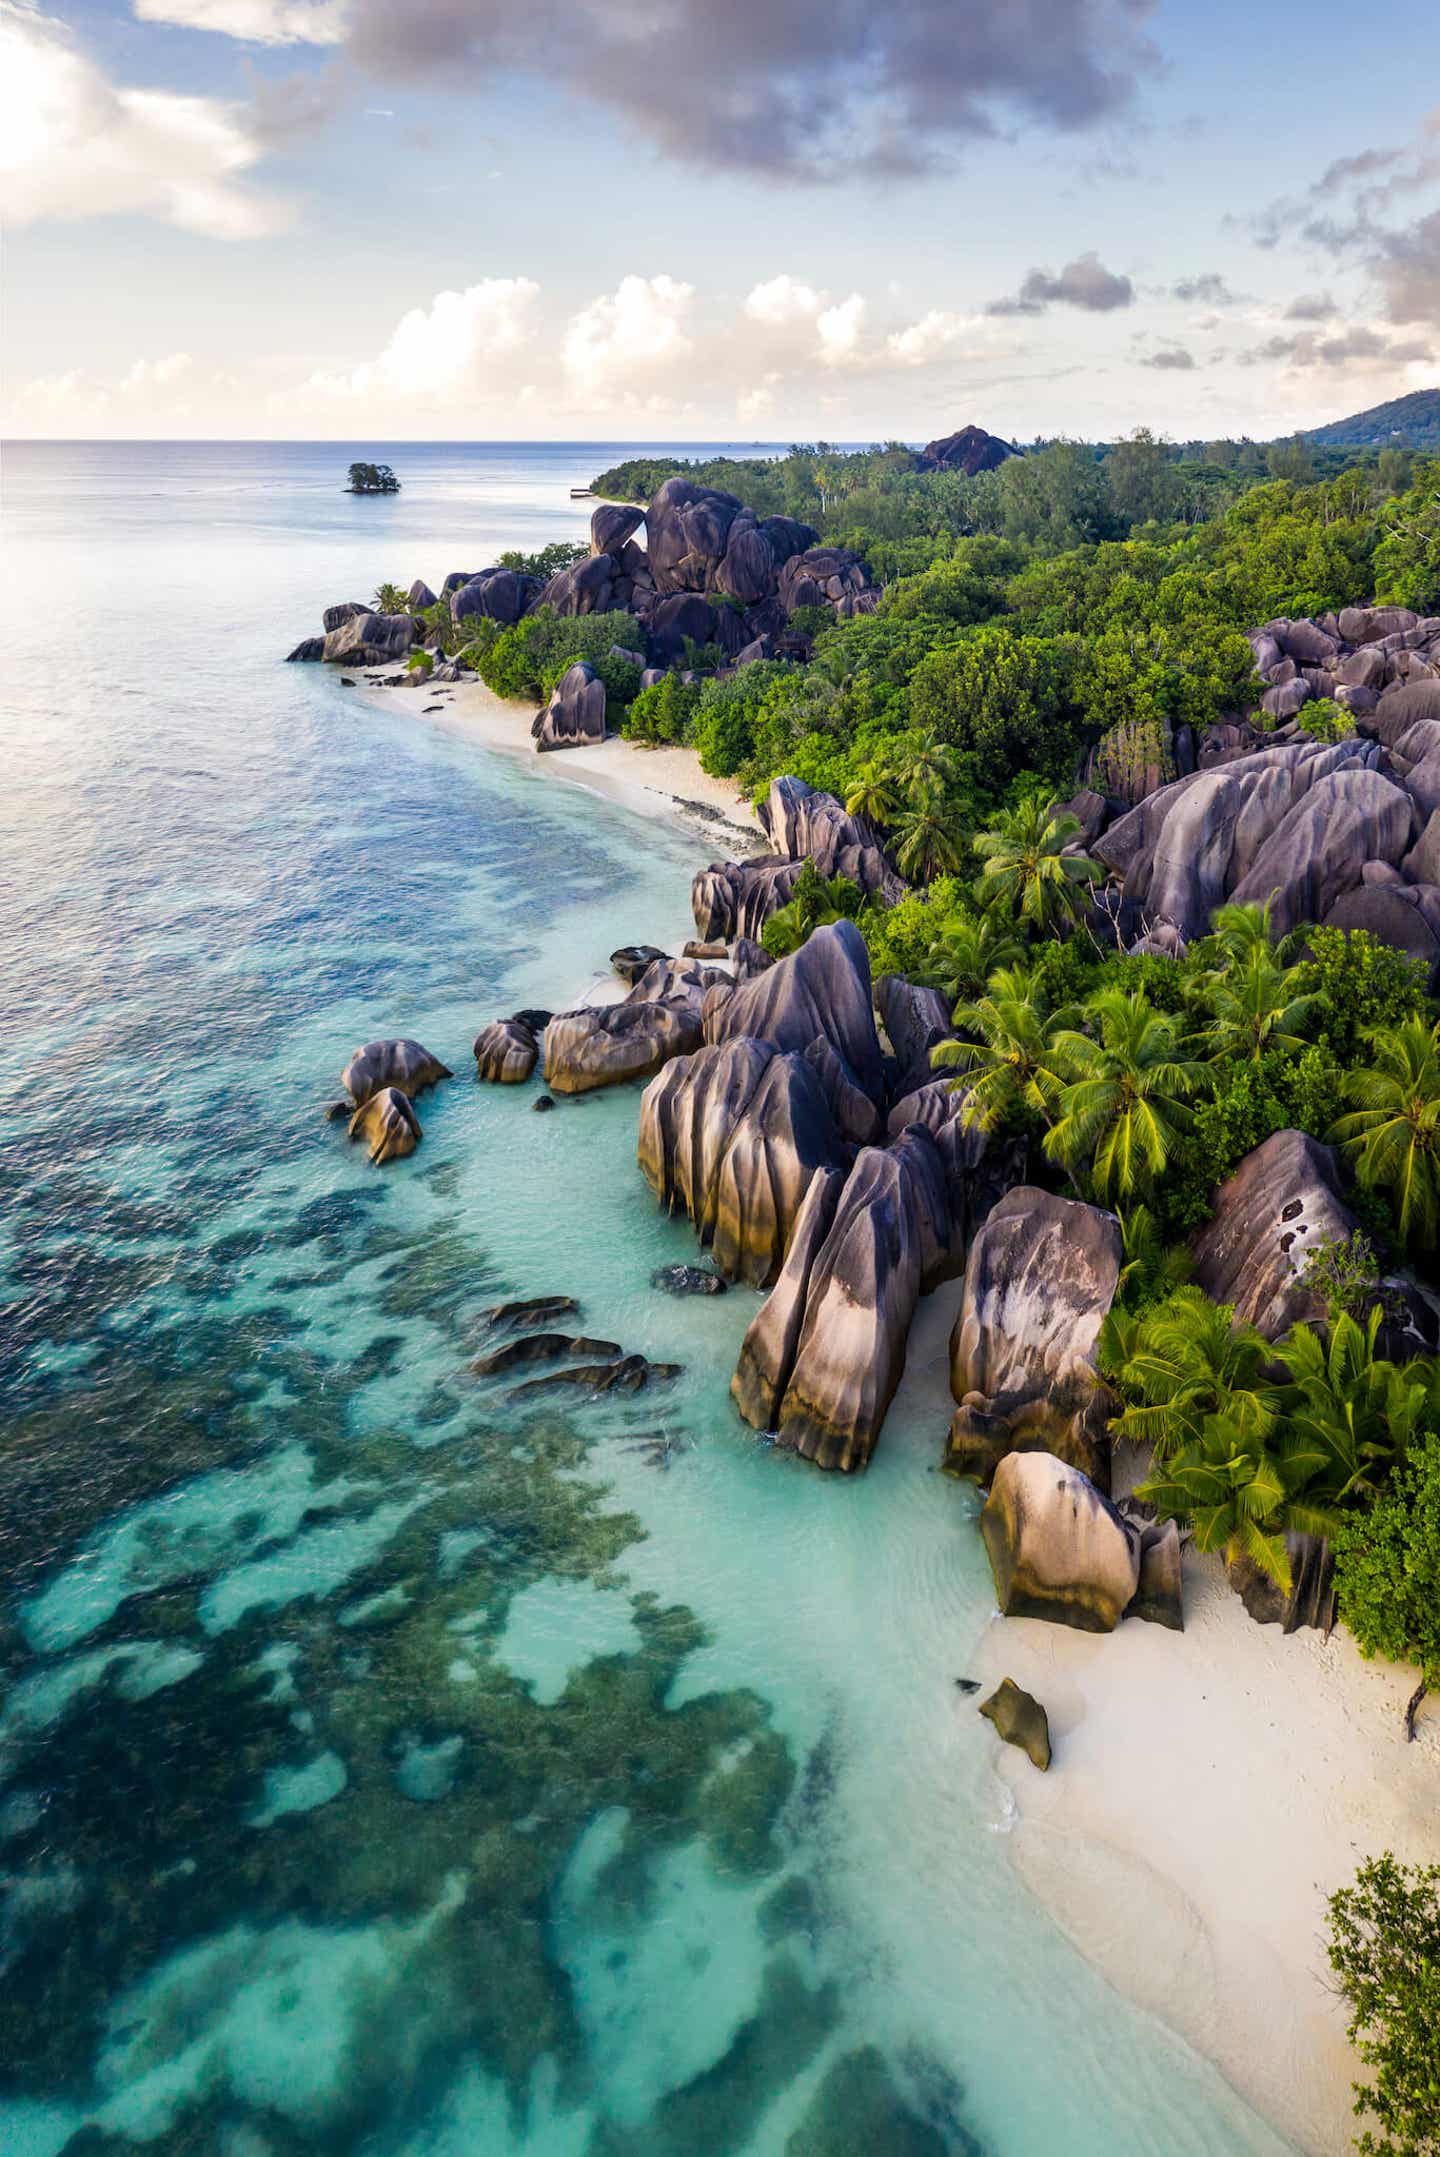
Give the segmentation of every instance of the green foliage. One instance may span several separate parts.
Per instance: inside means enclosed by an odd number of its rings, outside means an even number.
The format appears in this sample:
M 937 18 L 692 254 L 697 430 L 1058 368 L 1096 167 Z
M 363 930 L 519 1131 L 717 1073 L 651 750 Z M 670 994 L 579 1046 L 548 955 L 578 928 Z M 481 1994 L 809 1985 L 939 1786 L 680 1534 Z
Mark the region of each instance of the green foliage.
M 1333 1326 L 1345 1315 L 1357 1319 L 1382 1302 L 1379 1262 L 1372 1242 L 1358 1230 L 1350 1235 L 1320 1242 L 1310 1249 L 1304 1271 L 1305 1286 L 1324 1300 L 1328 1322 Z
M 398 614 L 408 611 L 406 593 L 396 584 L 390 581 L 382 581 L 377 587 L 372 600 L 372 606 L 378 612 L 385 614 Z
M 1356 2140 L 1363 2157 L 1431 2157 L 1440 2147 L 1440 1868 L 1402 1865 L 1388 1852 L 1362 1865 L 1352 1886 L 1337 1891 L 1329 1900 L 1328 1960 L 1349 2009 L 1348 2035 L 1372 2078 L 1353 2085 L 1355 2116 L 1375 2120 Z
M 1250 646 L 1240 631 L 1208 619 L 1190 618 L 1180 622 L 1146 621 L 1142 609 L 1110 624 L 1090 639 L 1076 682 L 1075 697 L 1085 721 L 1096 731 L 1121 723 L 1159 727 L 1161 723 L 1207 725 L 1227 713 L 1242 712 L 1255 702 L 1260 691 Z
M 358 461 L 351 463 L 348 469 L 349 484 L 346 491 L 356 494 L 393 494 L 401 491 L 401 483 L 389 465 Z
M 986 993 L 972 1002 L 957 1004 L 953 1017 L 961 1038 L 941 1042 L 931 1054 L 935 1070 L 956 1070 L 955 1088 L 964 1092 L 963 1121 L 970 1127 L 991 1132 L 1005 1123 L 1028 1118 L 1048 1129 L 1063 1082 L 1060 1039 L 1073 1013 L 1050 1006 L 1028 971 L 1020 965 L 997 969 L 987 982 Z
M 1200 1288 L 1186 1284 L 1138 1320 L 1118 1312 L 1102 1326 L 1099 1343 L 1099 1367 L 1123 1405 L 1109 1426 L 1114 1437 L 1153 1448 L 1156 1465 L 1163 1466 L 1184 1447 L 1199 1442 L 1207 1422 L 1220 1416 L 1243 1435 L 1262 1436 L 1274 1426 L 1279 1390 L 1269 1374 L 1270 1346 L 1253 1326 L 1235 1325 L 1232 1307 L 1212 1302 Z
M 1190 1529 L 1199 1551 L 1224 1554 L 1230 1564 L 1246 1557 L 1288 1593 L 1292 1572 L 1284 1539 L 1287 1532 L 1329 1533 L 1336 1524 L 1332 1512 L 1309 1492 L 1317 1474 L 1314 1452 L 1304 1436 L 1284 1426 L 1243 1431 L 1226 1413 L 1207 1417 L 1197 1437 L 1180 1447 L 1166 1464 L 1137 1486 L 1136 1496 Z
M 536 552 L 528 553 L 518 550 L 506 550 L 499 555 L 497 566 L 522 574 L 540 577 L 546 581 L 589 556 L 590 550 L 587 544 L 561 541 L 551 543 Z
M 1289 1430 L 1308 1440 L 1317 1457 L 1323 1458 L 1326 1495 L 1338 1501 L 1376 1496 L 1391 1468 L 1406 1455 L 1430 1411 L 1434 1373 L 1417 1361 L 1400 1366 L 1375 1353 L 1384 1310 L 1376 1303 L 1363 1324 L 1344 1310 L 1334 1316 L 1324 1336 L 1305 1324 L 1297 1324 L 1276 1352 L 1289 1377 L 1284 1404 Z
M 1374 553 L 1375 592 L 1381 599 L 1411 607 L 1424 616 L 1440 611 L 1440 463 L 1429 462 L 1412 487 L 1385 503 L 1379 517 L 1383 534 Z
M 774 959 L 784 958 L 800 948 L 816 928 L 843 918 L 855 919 L 864 909 L 864 895 L 856 884 L 840 875 L 828 880 L 821 877 L 812 860 L 804 860 L 787 904 L 769 916 L 762 929 L 762 946 Z
M 669 672 L 660 681 L 640 690 L 628 708 L 621 730 L 630 739 L 653 744 L 683 744 L 689 739 L 701 700 L 700 685 L 684 682 L 678 673 Z
M 938 988 L 943 986 L 939 948 L 951 927 L 973 919 L 973 908 L 968 889 L 959 879 L 940 876 L 922 891 L 912 892 L 891 908 L 873 906 L 860 917 L 859 925 L 867 946 L 873 978 L 894 973 Z
M 1187 1102 L 1202 1080 L 1202 1067 L 1184 1055 L 1176 1022 L 1153 1008 L 1141 992 L 1108 987 L 1095 991 L 1085 1010 L 1097 1038 L 1073 1028 L 1063 1031 L 1055 1042 L 1064 1083 L 1058 1097 L 1058 1114 L 1043 1143 L 1047 1156 L 1061 1162 L 1074 1176 L 1082 1172 L 1102 1203 L 1151 1191 L 1192 1120 Z
M 1336 1122 L 1332 1136 L 1346 1149 L 1363 1184 L 1388 1194 L 1400 1241 L 1433 1250 L 1440 1213 L 1440 1026 L 1409 1018 L 1392 1030 L 1371 1031 L 1368 1037 L 1373 1061 L 1346 1074 L 1344 1093 L 1353 1108 Z
M 628 661 L 615 660 L 611 646 L 644 651 L 645 637 L 641 625 L 626 612 L 562 617 L 543 607 L 509 628 L 488 623 L 478 630 L 465 656 L 491 689 L 503 696 L 538 701 L 548 696 L 562 674 L 578 659 L 588 659 L 607 682 L 607 706 L 612 696 L 617 706 L 638 694 L 640 670 Z
M 982 891 L 990 902 L 1002 905 L 1041 936 L 1068 929 L 1081 914 L 1101 873 L 1098 865 L 1082 853 L 1068 851 L 1081 831 L 1073 815 L 1057 816 L 1035 795 L 996 821 L 995 827 L 976 838 L 975 850 L 984 863 Z
M 1350 1515 L 1335 1531 L 1336 1583 L 1340 1611 L 1364 1656 L 1416 1664 L 1424 1689 L 1440 1689 L 1440 1438 L 1432 1427 L 1412 1444 L 1409 1458 L 1368 1511 Z
M 1407 1019 L 1427 1016 L 1426 965 L 1363 931 L 1321 927 L 1307 933 L 1311 960 L 1299 970 L 1298 990 L 1319 996 L 1310 1031 L 1316 1044 L 1328 1050 L 1340 1066 L 1354 1065 L 1366 1055 L 1366 1042 L 1372 1031 L 1393 1029 Z
M 780 684 L 798 677 L 801 669 L 786 662 L 758 661 L 749 663 L 725 679 L 709 679 L 703 685 L 690 736 L 704 770 L 714 776 L 730 777 L 739 773 L 755 756 L 757 719 L 767 700 Z
M 983 782 L 998 787 L 1021 768 L 1060 772 L 1072 749 L 1074 714 L 1071 691 L 1077 653 L 1063 640 L 1018 636 L 1008 625 L 992 624 L 974 631 L 963 643 L 930 651 L 915 669 L 909 684 L 909 711 L 915 724 L 955 747 L 975 752 Z
M 1344 707 L 1327 698 L 1312 699 L 1301 708 L 1294 721 L 1300 732 L 1312 740 L 1324 744 L 1334 744 L 1350 739 L 1355 733 L 1354 718 Z

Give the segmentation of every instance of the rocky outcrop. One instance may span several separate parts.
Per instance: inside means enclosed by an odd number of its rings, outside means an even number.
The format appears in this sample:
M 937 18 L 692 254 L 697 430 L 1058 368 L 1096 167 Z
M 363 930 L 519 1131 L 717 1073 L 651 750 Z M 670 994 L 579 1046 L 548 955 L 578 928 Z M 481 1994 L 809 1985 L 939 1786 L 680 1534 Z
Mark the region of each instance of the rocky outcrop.
M 1046 1451 L 1011 1453 L 999 1462 L 980 1522 L 1000 1611 L 1005 1616 L 1040 1618 L 1092 1632 L 1112 1632 L 1136 1594 L 1140 1572 L 1137 1539 L 1108 1499 L 1076 1468 Z
M 609 554 L 621 560 L 625 558 L 626 549 L 645 520 L 645 510 L 638 505 L 604 502 L 597 506 L 591 517 L 591 555 Z
M 578 660 L 561 677 L 546 706 L 537 715 L 531 730 L 538 752 L 595 744 L 604 741 L 606 729 L 606 688 L 590 661 Z
M 606 1006 L 579 1008 L 553 1016 L 545 1033 L 545 1083 L 556 1093 L 575 1094 L 639 1078 L 649 1078 L 674 1057 L 691 1053 L 701 1045 L 701 1002 L 712 977 L 705 969 L 664 958 L 653 965 L 623 1000 Z
M 1006 460 L 1020 453 L 1009 443 L 972 424 L 952 434 L 932 441 L 914 455 L 914 468 L 921 473 L 941 469 L 957 471 L 968 477 L 995 469 Z
M 1310 1255 L 1323 1244 L 1348 1238 L 1359 1225 L 1343 1201 L 1334 1151 L 1299 1131 L 1287 1130 L 1276 1133 L 1248 1155 L 1217 1193 L 1213 1216 L 1191 1242 L 1197 1284 L 1215 1301 L 1233 1306 L 1238 1320 L 1256 1326 L 1269 1340 L 1280 1340 L 1296 1322 L 1313 1322 L 1325 1316 L 1324 1300 L 1304 1283 Z
M 477 1079 L 502 1084 L 523 1083 L 532 1075 L 539 1053 L 539 1045 L 535 1031 L 519 1017 L 490 1022 L 477 1036 L 473 1045 L 477 1068 Z
M 1287 1590 L 1244 1555 L 1227 1561 L 1227 1573 L 1232 1587 L 1241 1597 L 1248 1614 L 1258 1623 L 1278 1623 L 1287 1635 L 1305 1626 L 1329 1632 L 1337 1621 L 1333 1552 L 1326 1538 L 1292 1532 L 1283 1537 L 1292 1580 Z
M 863 560 L 847 548 L 814 546 L 792 556 L 784 565 L 779 575 L 778 596 L 787 616 L 793 616 L 800 607 L 829 606 L 840 619 L 874 612 L 881 597 Z
M 340 1080 L 358 1108 L 383 1089 L 394 1088 L 411 1098 L 454 1074 L 419 1043 L 407 1037 L 374 1042 L 355 1051 Z
M 388 663 L 406 657 L 416 639 L 417 624 L 406 614 L 393 615 L 366 612 L 350 616 L 326 631 L 322 656 L 326 663 L 345 663 L 359 667 Z
M 978 1712 L 993 1723 L 1000 1738 L 1026 1752 L 1035 1766 L 1043 1772 L 1049 1769 L 1052 1756 L 1046 1710 L 1036 1698 L 1007 1676 L 993 1694 L 978 1705 Z
M 903 1371 L 909 1329 L 929 1263 L 939 1263 L 939 1236 L 950 1237 L 942 1167 L 929 1134 L 916 1127 L 889 1148 L 862 1149 L 848 1178 L 814 1179 L 776 1287 L 747 1332 L 731 1392 L 742 1414 L 759 1428 L 774 1428 L 778 1444 L 826 1467 L 849 1473 L 866 1466 Z
M 492 620 L 503 626 L 512 626 L 537 604 L 544 587 L 541 579 L 509 569 L 491 567 L 465 580 L 447 593 L 452 617 L 458 623 L 471 617 Z
M 1413 804 L 1404 789 L 1377 771 L 1352 764 L 1319 777 L 1269 833 L 1246 873 L 1230 887 L 1232 903 L 1271 904 L 1272 931 L 1278 936 L 1305 922 L 1321 922 L 1339 897 L 1359 884 L 1366 863 L 1399 860 L 1408 850 L 1418 829 Z
M 325 637 L 321 635 L 302 639 L 286 656 L 287 663 L 302 662 L 323 662 L 325 655 Z
M 874 1001 L 898 1068 L 891 1090 L 897 1098 L 926 1085 L 933 1080 L 932 1049 L 954 1033 L 949 1002 L 936 991 L 895 975 L 885 975 L 875 983 Z
M 835 797 L 787 774 L 774 780 L 758 816 L 776 851 L 744 862 L 715 863 L 697 874 L 692 884 L 692 909 L 701 938 L 708 940 L 758 939 L 766 920 L 789 900 L 803 860 L 810 859 L 823 877 L 842 876 L 892 906 L 905 895 L 906 887 L 884 853 L 871 826 L 847 813 Z
M 773 778 L 766 799 L 757 810 L 758 819 L 777 856 L 792 860 L 835 856 L 845 848 L 878 849 L 879 839 L 873 827 L 864 819 L 851 815 L 833 795 L 789 774 Z
M 951 1386 L 957 1405 L 942 1466 L 949 1472 L 989 1483 L 1012 1450 L 1037 1448 L 1081 1469 L 1102 1488 L 1108 1488 L 1107 1397 L 1097 1375 L 1095 1357 L 1099 1330 L 1116 1292 L 1121 1258 L 1120 1223 L 1108 1212 L 1023 1185 L 996 1202 L 969 1248 L 962 1299 L 950 1342 Z
M 361 1140 L 368 1146 L 371 1162 L 381 1166 L 407 1156 L 415 1150 L 421 1136 L 419 1119 L 408 1096 L 396 1086 L 387 1086 L 368 1096 L 356 1110 L 348 1125 L 348 1136 L 352 1141 Z
M 782 1049 L 804 1050 L 817 1038 L 827 1041 L 857 1085 L 877 1104 L 884 1100 L 882 1057 L 873 1014 L 869 960 L 863 940 L 852 922 L 843 920 L 817 929 L 797 952 L 731 992 L 724 1000 L 706 1010 L 705 1039 L 713 1044 L 740 1038 L 767 1040 Z
M 1178 1526 L 1173 1520 L 1149 1522 L 1138 1528 L 1139 1579 L 1136 1593 L 1125 1614 L 1134 1617 L 1176 1631 L 1184 1631 L 1181 1551 Z
M 760 519 L 734 496 L 676 477 L 666 481 L 654 494 L 645 516 L 650 573 L 660 595 L 717 592 L 751 607 L 775 595 L 782 565 L 817 541 L 811 528 L 782 517 Z
M 658 947 L 646 944 L 619 947 L 610 954 L 610 963 L 613 970 L 628 986 L 635 987 L 656 960 L 664 960 L 669 956 Z

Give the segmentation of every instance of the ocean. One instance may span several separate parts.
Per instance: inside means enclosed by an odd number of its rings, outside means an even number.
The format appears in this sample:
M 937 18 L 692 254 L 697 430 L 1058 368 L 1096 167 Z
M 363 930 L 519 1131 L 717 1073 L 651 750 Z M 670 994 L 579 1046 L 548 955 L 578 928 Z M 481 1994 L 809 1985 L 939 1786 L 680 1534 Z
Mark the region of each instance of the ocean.
M 1019 1882 L 1005 1851 L 1014 1808 L 991 1730 L 956 1683 L 995 1617 L 972 1491 L 940 1477 L 950 1287 L 938 1291 L 869 1474 L 841 1482 L 772 1452 L 732 1412 L 727 1383 L 755 1297 L 674 1300 L 651 1285 L 657 1267 L 697 1257 L 689 1226 L 660 1217 L 633 1161 L 639 1090 L 616 1089 L 535 1117 L 531 1089 L 476 1086 L 468 1044 L 488 1018 L 574 998 L 621 942 L 680 938 L 706 842 L 588 793 L 558 756 L 530 763 L 489 751 L 283 657 L 329 603 L 584 532 L 589 506 L 568 498 L 625 445 L 16 444 L 5 451 L 6 724 L 0 738 L 0 969 L 6 986 L 0 1249 L 0 2146 L 6 2157 L 296 2157 L 1273 2157 L 1288 2146 L 1181 2040 L 1103 1983 Z M 585 1330 L 684 1369 L 669 1387 L 576 1402 L 471 1372 L 494 1305 L 540 1294 L 574 1298 Z M 420 1038 L 456 1075 L 418 1103 L 425 1139 L 412 1159 L 380 1172 L 323 1115 L 355 1045 L 394 1032 Z M 349 498 L 344 468 L 362 453 L 396 466 L 399 497 Z

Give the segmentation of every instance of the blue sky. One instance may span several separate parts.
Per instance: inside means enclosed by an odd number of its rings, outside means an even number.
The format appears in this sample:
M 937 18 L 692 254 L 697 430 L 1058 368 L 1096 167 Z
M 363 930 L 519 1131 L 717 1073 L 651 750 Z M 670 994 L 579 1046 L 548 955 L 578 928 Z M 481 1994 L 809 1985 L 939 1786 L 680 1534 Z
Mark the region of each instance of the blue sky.
M 0 154 L 7 222 L 6 430 L 14 433 L 665 438 L 924 437 L 975 420 L 1005 434 L 1113 435 L 1143 422 L 1177 436 L 1285 432 L 1440 379 L 1440 80 L 1429 7 L 1377 0 L 1362 23 L 1329 1 L 891 0 L 549 0 L 120 0 L 0 1 Z

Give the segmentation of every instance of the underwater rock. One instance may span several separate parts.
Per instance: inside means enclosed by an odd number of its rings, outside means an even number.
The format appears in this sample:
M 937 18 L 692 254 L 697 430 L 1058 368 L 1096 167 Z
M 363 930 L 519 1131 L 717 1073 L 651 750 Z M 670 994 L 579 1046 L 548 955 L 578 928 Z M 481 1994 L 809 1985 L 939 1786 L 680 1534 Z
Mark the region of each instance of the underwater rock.
M 532 1103 L 532 1112 L 539 1113 L 546 1113 L 554 1109 L 555 1105 L 554 1098 L 547 1093 L 541 1093 Z
M 1035 1766 L 1043 1772 L 1048 1770 L 1052 1758 L 1046 1710 L 1036 1698 L 1007 1676 L 996 1691 L 979 1704 L 978 1712 L 993 1723 L 1002 1740 L 1025 1751 Z
M 517 1017 L 491 1022 L 480 1031 L 473 1044 L 478 1080 L 507 1084 L 522 1083 L 532 1075 L 539 1053 L 539 1046 L 535 1033 Z
M 617 1359 L 624 1353 L 619 1344 L 598 1339 L 552 1332 L 543 1332 L 518 1337 L 472 1360 L 468 1368 L 478 1375 L 491 1375 L 525 1363 L 557 1360 L 563 1356 Z
M 1139 1582 L 1139 1541 L 1110 1502 L 1082 1472 L 1047 1451 L 1008 1452 L 998 1463 L 980 1523 L 1002 1615 L 1039 1618 L 1093 1632 L 1111 1632 L 1134 1599 Z
M 671 1295 L 682 1296 L 715 1296 L 726 1292 L 728 1285 L 720 1275 L 711 1269 L 680 1264 L 661 1267 L 651 1275 L 652 1285 Z
M 651 1365 L 641 1354 L 619 1355 L 615 1360 L 579 1365 L 528 1381 L 510 1391 L 505 1398 L 515 1401 L 558 1390 L 580 1388 L 593 1392 L 640 1391 L 652 1380 L 666 1380 L 678 1374 L 678 1366 Z
M 1022 1185 L 996 1202 L 970 1246 L 963 1295 L 950 1341 L 951 1387 L 957 1405 L 942 1466 L 947 1472 L 988 1483 L 1002 1457 L 1016 1447 L 1037 1447 L 1073 1463 L 1104 1489 L 1109 1483 L 1106 1394 L 1095 1366 L 1096 1340 L 1117 1288 L 1121 1258 L 1120 1223 L 1101 1209 Z
M 518 1325 L 543 1326 L 558 1318 L 578 1315 L 581 1307 L 575 1299 L 563 1295 L 510 1301 L 493 1307 L 483 1314 L 488 1327 L 498 1329 Z
M 418 1117 L 408 1096 L 397 1087 L 392 1086 L 370 1095 L 356 1111 L 347 1128 L 350 1140 L 363 1140 L 369 1148 L 371 1161 L 379 1166 L 412 1154 L 422 1135 Z
M 373 1042 L 355 1051 L 340 1079 L 358 1109 L 383 1088 L 394 1088 L 412 1099 L 431 1086 L 454 1074 L 418 1042 L 405 1038 Z

